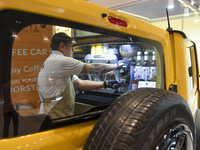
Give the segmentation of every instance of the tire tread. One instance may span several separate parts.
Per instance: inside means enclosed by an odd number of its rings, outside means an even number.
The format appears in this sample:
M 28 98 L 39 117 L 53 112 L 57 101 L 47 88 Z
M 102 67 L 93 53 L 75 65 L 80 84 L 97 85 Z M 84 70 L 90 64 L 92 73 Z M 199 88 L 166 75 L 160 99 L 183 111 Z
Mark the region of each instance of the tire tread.
M 135 145 L 131 145 L 133 140 L 136 144 L 138 142 L 139 138 L 145 129 L 145 125 L 151 120 L 152 120 L 155 113 L 153 110 L 155 107 L 158 113 L 165 105 L 173 105 L 174 101 L 171 100 L 176 98 L 176 103 L 179 102 L 183 103 L 186 105 L 188 105 L 186 101 L 179 95 L 170 91 L 159 89 L 139 89 L 134 91 L 130 91 L 120 97 L 108 107 L 108 108 L 99 119 L 93 130 L 90 134 L 89 138 L 88 138 L 83 150 L 102 150 L 106 148 L 106 150 L 123 150 L 134 149 Z M 121 115 L 118 119 L 115 118 Z M 96 146 L 94 149 L 94 145 Z

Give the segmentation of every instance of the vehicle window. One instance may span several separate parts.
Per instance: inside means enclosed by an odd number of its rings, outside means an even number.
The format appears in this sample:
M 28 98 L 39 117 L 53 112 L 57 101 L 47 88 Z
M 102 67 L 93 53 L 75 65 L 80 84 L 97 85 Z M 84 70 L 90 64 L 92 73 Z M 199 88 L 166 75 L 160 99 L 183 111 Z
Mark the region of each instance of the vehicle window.
M 193 76 L 189 74 L 192 73 L 191 70 L 192 72 L 192 66 L 191 59 L 191 55 L 190 48 L 187 48 L 187 55 L 188 65 L 189 69 L 188 67 L 188 72 L 191 72 L 187 74 L 189 75 L 189 84 L 190 94 L 192 92 L 193 88 Z
M 193 44 L 192 45 L 191 47 L 190 45 L 190 50 L 191 54 L 192 58 L 191 56 L 192 62 L 192 68 L 193 74 L 192 72 L 193 76 L 193 87 L 196 88 L 197 88 L 197 72 L 198 74 L 197 70 L 199 70 L 197 68 L 196 51 Z
M 192 93 L 193 89 L 197 90 L 195 89 L 197 86 L 197 81 L 196 77 L 197 79 L 196 75 L 197 71 L 196 73 L 196 64 L 195 51 L 193 43 L 189 41 L 187 41 L 187 53 L 188 67 L 189 83 L 190 87 L 189 85 L 190 93 Z
M 125 92 L 139 88 L 164 88 L 163 70 L 163 53 L 162 46 L 158 43 L 149 40 L 120 33 L 115 33 L 98 28 L 87 28 L 83 25 L 79 25 L 68 22 L 56 25 L 47 24 L 42 23 L 30 23 L 19 30 L 19 32 L 13 32 L 11 36 L 13 39 L 12 46 L 10 75 L 2 87 L 2 104 L 1 111 L 4 116 L 4 120 L 0 123 L 2 127 L 0 131 L 4 138 L 32 133 L 52 128 L 51 122 L 56 120 L 94 112 L 109 105 Z M 106 65 L 115 65 L 118 64 L 122 66 L 118 69 L 110 70 L 105 73 L 101 73 L 106 69 Z M 87 87 L 94 83 L 101 83 L 100 87 L 96 88 Z M 10 122 L 5 119 L 13 117 L 13 127 L 9 127 Z M 87 68 L 85 72 L 81 73 L 84 66 L 94 66 Z M 27 122 L 29 126 L 29 129 L 23 127 Z M 82 81 L 87 81 L 84 86 L 80 85 Z

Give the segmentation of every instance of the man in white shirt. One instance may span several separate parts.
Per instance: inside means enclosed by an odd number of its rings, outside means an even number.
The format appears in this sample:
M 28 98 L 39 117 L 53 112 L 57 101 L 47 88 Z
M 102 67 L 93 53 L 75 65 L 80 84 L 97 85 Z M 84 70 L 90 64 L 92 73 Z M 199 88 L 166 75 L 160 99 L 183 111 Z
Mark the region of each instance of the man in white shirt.
M 38 89 L 40 98 L 42 102 L 40 109 L 40 113 L 44 113 L 49 115 L 52 119 L 64 117 L 68 116 L 72 116 L 74 113 L 74 106 L 75 96 L 74 87 L 83 90 L 92 90 L 102 88 L 118 88 L 122 84 L 115 80 L 104 81 L 102 82 L 98 82 L 87 80 L 82 80 L 77 77 L 80 73 L 105 73 L 121 67 L 116 64 L 97 64 L 93 63 L 91 64 L 87 64 L 72 58 L 73 51 L 72 42 L 71 38 L 67 34 L 63 33 L 56 33 L 52 38 L 51 42 L 52 54 L 46 59 L 38 76 Z

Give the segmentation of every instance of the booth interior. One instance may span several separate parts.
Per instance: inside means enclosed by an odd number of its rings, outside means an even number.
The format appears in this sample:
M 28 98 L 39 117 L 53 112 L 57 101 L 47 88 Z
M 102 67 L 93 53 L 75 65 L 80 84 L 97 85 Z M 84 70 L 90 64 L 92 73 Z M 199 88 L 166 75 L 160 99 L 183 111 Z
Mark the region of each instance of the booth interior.
M 112 80 L 116 80 L 122 83 L 121 87 L 117 89 L 109 89 L 111 88 L 104 89 L 104 88 L 96 90 L 88 91 L 84 91 L 76 90 L 76 97 L 75 114 L 80 114 L 89 110 L 97 106 L 102 106 L 111 104 L 115 100 L 122 94 L 130 90 L 134 90 L 138 88 L 156 88 L 157 84 L 157 71 L 156 60 L 157 50 L 151 45 L 144 43 L 136 41 L 126 40 L 125 39 L 102 35 L 94 35 L 96 36 L 91 36 L 74 39 L 75 42 L 74 47 L 74 52 L 73 57 L 85 63 L 106 63 L 104 64 L 124 63 L 122 68 L 120 70 L 116 70 L 103 74 L 80 74 L 79 77 L 84 80 L 99 81 Z

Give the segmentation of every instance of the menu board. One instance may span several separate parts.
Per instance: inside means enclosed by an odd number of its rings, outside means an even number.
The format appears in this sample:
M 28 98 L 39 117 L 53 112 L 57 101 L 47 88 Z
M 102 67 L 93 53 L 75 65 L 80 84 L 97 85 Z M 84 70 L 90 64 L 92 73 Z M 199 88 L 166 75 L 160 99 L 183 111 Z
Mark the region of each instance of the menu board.
M 34 25 L 28 26 L 20 31 L 17 35 L 12 35 L 15 37 L 12 48 L 12 52 L 11 73 L 11 99 L 14 106 L 21 106 L 25 105 L 29 106 L 33 106 L 33 111 L 29 111 L 29 113 L 35 114 L 40 104 L 39 101 L 39 96 L 37 88 L 37 77 L 42 66 L 46 58 L 50 55 L 51 51 L 50 46 L 50 42 L 53 34 L 53 30 L 52 26 L 48 25 L 44 25 L 36 24 L 38 25 Z M 29 115 L 31 114 L 27 114 L 28 110 L 24 115 Z

